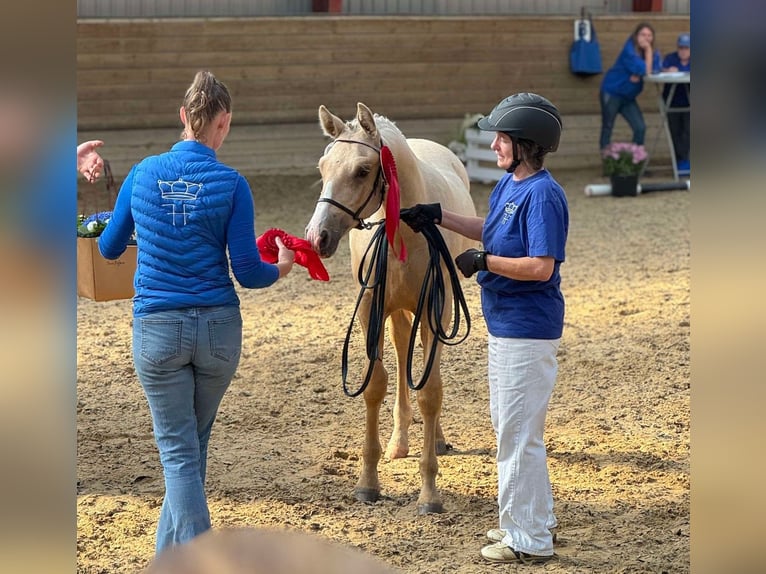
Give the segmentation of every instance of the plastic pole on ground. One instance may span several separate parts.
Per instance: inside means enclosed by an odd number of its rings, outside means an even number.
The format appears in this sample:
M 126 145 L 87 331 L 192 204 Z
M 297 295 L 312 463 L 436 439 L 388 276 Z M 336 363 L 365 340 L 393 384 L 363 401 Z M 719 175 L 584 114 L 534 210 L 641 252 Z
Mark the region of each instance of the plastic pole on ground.
M 690 190 L 690 180 L 683 180 L 681 181 L 665 182 L 641 184 L 637 184 L 637 195 L 650 192 L 659 191 Z M 585 195 L 590 196 L 594 196 L 611 195 L 611 183 L 603 184 L 589 184 L 585 186 Z

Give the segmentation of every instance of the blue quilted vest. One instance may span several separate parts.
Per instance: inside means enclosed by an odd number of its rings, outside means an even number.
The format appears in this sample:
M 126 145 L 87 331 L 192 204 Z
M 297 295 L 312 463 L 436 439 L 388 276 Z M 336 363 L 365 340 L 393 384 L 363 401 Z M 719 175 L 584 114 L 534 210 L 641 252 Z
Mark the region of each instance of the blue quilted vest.
M 240 305 L 229 271 L 226 236 L 233 203 L 233 196 L 240 176 L 237 171 L 219 162 L 213 149 L 193 141 L 177 142 L 167 153 L 146 158 L 134 167 L 131 209 L 135 223 L 139 257 L 135 282 L 134 312 L 136 316 L 163 310 L 200 306 Z

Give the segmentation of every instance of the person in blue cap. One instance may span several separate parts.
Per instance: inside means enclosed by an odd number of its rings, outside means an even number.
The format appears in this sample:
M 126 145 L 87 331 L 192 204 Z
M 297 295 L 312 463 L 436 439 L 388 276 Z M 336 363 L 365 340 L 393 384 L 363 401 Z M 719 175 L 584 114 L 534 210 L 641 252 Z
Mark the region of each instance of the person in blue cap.
M 667 119 L 671 134 L 679 173 L 687 175 L 690 171 L 690 160 L 689 156 L 690 144 L 690 111 L 669 113 Z M 683 33 L 678 36 L 677 50 L 666 55 L 662 63 L 662 72 L 690 72 L 690 33 Z M 671 108 L 690 107 L 689 97 L 690 91 L 689 83 L 681 86 L 677 86 L 670 105 Z M 666 83 L 662 96 L 667 100 L 672 85 Z

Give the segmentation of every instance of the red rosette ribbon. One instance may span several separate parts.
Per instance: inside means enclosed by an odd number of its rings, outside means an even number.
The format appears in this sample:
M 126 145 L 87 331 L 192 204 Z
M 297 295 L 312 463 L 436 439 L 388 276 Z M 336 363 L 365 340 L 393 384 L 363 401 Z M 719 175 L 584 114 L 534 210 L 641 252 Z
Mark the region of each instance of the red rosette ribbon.
M 295 255 L 294 261 L 307 269 L 312 279 L 323 281 L 329 281 L 329 275 L 320 258 L 307 240 L 292 235 L 279 228 L 271 228 L 255 239 L 261 258 L 268 263 L 276 263 L 278 259 L 278 248 L 276 244 L 276 237 L 280 238 L 285 246 L 294 251 Z

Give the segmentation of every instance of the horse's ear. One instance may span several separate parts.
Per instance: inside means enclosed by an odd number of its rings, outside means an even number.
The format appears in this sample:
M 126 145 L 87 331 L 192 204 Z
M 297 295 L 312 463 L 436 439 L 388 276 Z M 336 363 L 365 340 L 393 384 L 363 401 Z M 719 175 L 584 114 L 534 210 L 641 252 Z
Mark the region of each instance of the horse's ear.
M 357 106 L 357 120 L 359 124 L 373 139 L 377 140 L 377 128 L 372 111 L 364 104 L 358 101 Z
M 341 134 L 345 127 L 345 122 L 330 112 L 324 105 L 320 105 L 318 112 L 321 127 L 324 134 L 334 139 L 338 137 Z

